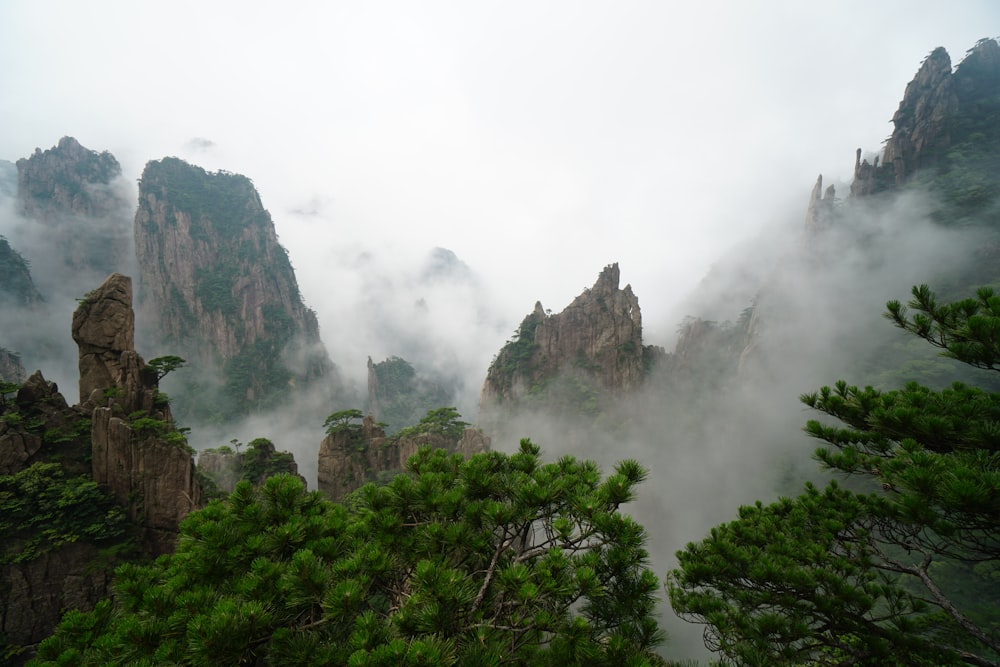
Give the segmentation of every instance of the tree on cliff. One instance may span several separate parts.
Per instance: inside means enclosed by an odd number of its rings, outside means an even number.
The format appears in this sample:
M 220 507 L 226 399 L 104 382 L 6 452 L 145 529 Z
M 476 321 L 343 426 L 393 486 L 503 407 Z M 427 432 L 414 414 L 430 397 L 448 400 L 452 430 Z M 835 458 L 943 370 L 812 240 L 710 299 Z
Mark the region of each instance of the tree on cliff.
M 832 482 L 824 491 L 809 485 L 800 497 L 740 508 L 738 520 L 713 528 L 708 538 L 678 553 L 679 567 L 667 576 L 671 602 L 680 616 L 706 624 L 706 643 L 730 665 L 999 665 L 1000 657 L 1000 395 L 958 383 L 938 392 L 913 383 L 893 392 L 838 384 L 801 397 L 805 404 L 841 421 L 845 427 L 810 420 L 805 431 L 828 444 L 816 452 L 823 466 L 849 476 L 852 491 Z M 974 298 L 940 306 L 927 286 L 913 288 L 913 317 L 900 302 L 889 302 L 887 318 L 944 350 L 945 355 L 981 368 L 997 370 L 1000 363 L 1000 298 L 985 288 Z
M 516 455 L 493 452 L 464 458 L 425 448 L 408 461 L 408 471 L 383 488 L 370 484 L 358 491 L 346 506 L 329 502 L 291 476 L 273 476 L 261 488 L 242 481 L 227 501 L 217 501 L 186 519 L 175 553 L 146 566 L 130 565 L 118 570 L 114 601 L 102 601 L 92 613 L 70 612 L 52 638 L 43 642 L 34 664 L 319 665 L 645 665 L 663 662 L 652 652 L 663 637 L 653 617 L 657 579 L 646 566 L 645 530 L 619 509 L 647 474 L 635 461 L 623 461 L 604 482 L 595 464 L 567 457 L 542 465 L 537 447 L 525 439 Z

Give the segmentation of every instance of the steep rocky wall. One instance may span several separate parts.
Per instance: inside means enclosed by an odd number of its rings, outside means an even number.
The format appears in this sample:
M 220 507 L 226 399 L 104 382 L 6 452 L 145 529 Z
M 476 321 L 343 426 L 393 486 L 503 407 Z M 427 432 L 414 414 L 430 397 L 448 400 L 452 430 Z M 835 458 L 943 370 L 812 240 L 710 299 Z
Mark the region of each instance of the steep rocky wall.
M 333 500 L 341 500 L 348 494 L 370 481 L 383 480 L 402 471 L 407 460 L 423 446 L 445 449 L 452 453 L 459 453 L 467 457 L 488 450 L 490 446 L 490 439 L 478 429 L 468 427 L 457 442 L 438 434 L 426 434 L 401 438 L 388 438 L 372 417 L 368 415 L 363 421 L 360 433 L 355 436 L 346 431 L 330 434 L 321 442 L 318 460 L 318 489 Z
M 34 285 L 29 266 L 23 256 L 12 247 L 6 238 L 0 236 L 0 307 L 11 306 L 37 306 L 44 300 Z
M 0 348 L 0 382 L 20 383 L 26 378 L 25 370 L 22 364 L 20 356 L 12 351 Z
M 619 290 L 620 271 L 616 263 L 603 270 L 592 288 L 585 290 L 563 312 L 552 315 L 537 302 L 533 312 L 522 321 L 517 336 L 500 351 L 488 370 L 480 401 L 480 423 L 484 414 L 514 403 L 561 374 L 574 373 L 590 380 L 611 396 L 624 395 L 642 385 L 646 371 L 645 355 L 650 352 L 643 347 L 641 313 L 637 299 L 629 285 Z
M 222 172 L 210 173 L 172 157 L 147 163 L 139 187 L 139 205 L 135 220 L 136 251 L 141 269 L 139 306 L 142 316 L 161 341 L 177 353 L 218 375 L 225 375 L 231 396 L 238 409 L 264 403 L 266 399 L 303 382 L 332 375 L 332 366 L 320 341 L 316 315 L 303 304 L 287 253 L 278 242 L 273 223 L 248 177 Z
M 37 148 L 32 156 L 17 161 L 17 192 L 20 211 L 25 217 L 40 223 L 45 227 L 46 242 L 59 253 L 61 263 L 76 273 L 83 271 L 99 275 L 125 270 L 131 265 L 132 243 L 130 219 L 132 207 L 118 161 L 108 152 L 97 153 L 84 147 L 73 137 L 63 137 L 54 148 L 43 151 Z
M 96 408 L 93 413 L 92 442 L 93 479 L 96 483 L 107 488 L 120 504 L 127 508 L 130 520 L 144 528 L 143 542 L 148 551 L 155 554 L 167 553 L 173 549 L 179 523 L 189 512 L 203 505 L 201 488 L 195 477 L 195 465 L 193 455 L 184 448 L 155 436 L 144 436 L 134 430 L 126 419 L 115 416 L 113 408 Z
M 70 609 L 89 610 L 100 600 L 108 596 L 113 575 L 110 569 L 101 566 L 102 558 L 99 547 L 90 544 L 75 543 L 45 553 L 26 563 L 8 564 L 0 569 L 0 635 L 13 645 L 27 647 L 29 655 L 36 644 L 51 634 L 55 624 L 65 611 Z M 22 664 L 21 657 L 29 657 L 22 655 L 2 664 Z
M 131 520 L 144 529 L 144 546 L 152 553 L 164 553 L 172 548 L 179 523 L 189 512 L 202 504 L 202 492 L 196 479 L 194 459 L 180 435 L 174 431 L 169 405 L 159 399 L 156 374 L 148 369 L 134 348 L 134 314 L 132 310 L 131 278 L 114 273 L 81 301 L 73 317 L 72 333 L 79 349 L 81 407 L 92 411 L 92 472 L 94 481 L 109 490 L 122 506 L 127 508 Z M 127 416 L 141 414 L 142 428 Z
M 872 163 L 862 159 L 860 148 L 857 154 L 851 192 L 853 196 L 870 195 L 905 183 L 919 171 L 936 167 L 948 159 L 948 150 L 954 146 L 969 141 L 980 145 L 1000 139 L 1000 127 L 996 120 L 996 110 L 1000 104 L 1000 44 L 991 39 L 984 39 L 975 45 L 953 72 L 948 51 L 940 47 L 933 50 L 922 64 L 914 78 L 906 87 L 903 97 L 892 119 L 894 129 L 880 157 Z

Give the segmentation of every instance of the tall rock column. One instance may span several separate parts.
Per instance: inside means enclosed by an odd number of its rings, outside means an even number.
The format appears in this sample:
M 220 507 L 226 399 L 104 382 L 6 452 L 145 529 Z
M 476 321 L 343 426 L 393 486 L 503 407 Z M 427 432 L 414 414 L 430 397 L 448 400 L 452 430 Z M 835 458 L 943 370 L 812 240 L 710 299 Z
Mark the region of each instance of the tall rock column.
M 168 405 L 158 397 L 156 374 L 145 369 L 145 364 L 134 348 L 134 318 L 130 278 L 114 273 L 99 287 L 84 298 L 74 314 L 72 331 L 79 348 L 81 404 L 92 409 L 92 469 L 94 481 L 107 488 L 128 511 L 130 519 L 142 527 L 144 547 L 152 553 L 164 553 L 172 549 L 179 523 L 189 512 L 202 504 L 202 492 L 195 475 L 194 459 L 183 438 L 174 428 Z

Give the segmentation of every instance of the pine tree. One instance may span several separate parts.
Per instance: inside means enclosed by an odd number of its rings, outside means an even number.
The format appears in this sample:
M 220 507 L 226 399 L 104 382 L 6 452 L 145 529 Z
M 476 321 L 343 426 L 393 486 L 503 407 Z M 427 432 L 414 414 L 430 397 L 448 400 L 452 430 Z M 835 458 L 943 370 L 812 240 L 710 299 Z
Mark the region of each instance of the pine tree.
M 104 601 L 91 613 L 69 613 L 54 635 L 42 644 L 35 665 L 427 665 L 662 665 L 653 651 L 663 638 L 653 616 L 658 580 L 646 566 L 645 529 L 619 510 L 647 474 L 635 461 L 623 461 L 603 482 L 596 464 L 568 457 L 543 465 L 538 447 L 525 440 L 516 454 L 484 453 L 467 459 L 424 447 L 409 461 L 407 471 L 385 486 L 366 485 L 341 506 L 307 491 L 299 479 L 281 474 L 258 487 L 242 481 L 228 499 L 191 514 L 182 525 L 177 551 L 149 565 L 127 565 L 118 570 L 113 602 Z
M 802 397 L 803 403 L 842 422 L 842 426 L 810 420 L 805 431 L 826 444 L 815 455 L 825 467 L 848 475 L 850 490 L 832 482 L 824 491 L 809 485 L 798 498 L 741 508 L 738 519 L 713 529 L 708 537 L 678 553 L 679 567 L 668 575 L 668 588 L 675 611 L 686 619 L 705 624 L 707 645 L 720 653 L 726 665 L 999 665 L 1000 655 L 1000 395 L 959 383 L 938 392 L 913 383 L 890 392 L 838 383 Z M 927 286 L 915 287 L 908 308 L 896 301 L 887 304 L 887 318 L 943 350 L 945 355 L 986 370 L 1000 370 L 1000 298 L 983 288 L 976 297 L 941 306 Z

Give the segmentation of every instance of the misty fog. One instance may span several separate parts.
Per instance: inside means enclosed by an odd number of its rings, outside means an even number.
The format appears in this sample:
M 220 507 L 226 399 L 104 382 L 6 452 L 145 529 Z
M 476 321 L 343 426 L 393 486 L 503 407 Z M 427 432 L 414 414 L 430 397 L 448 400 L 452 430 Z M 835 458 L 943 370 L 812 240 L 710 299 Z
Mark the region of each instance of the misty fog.
M 146 161 L 174 154 L 199 166 L 242 173 L 253 180 L 293 263 L 306 306 L 316 311 L 323 343 L 347 386 L 336 406 L 322 392 L 298 397 L 296 406 L 223 427 L 195 423 L 189 440 L 197 450 L 264 436 L 291 453 L 313 489 L 325 415 L 364 404 L 368 361 L 398 356 L 457 387 L 452 403 L 474 423 L 486 368 L 537 300 L 558 313 L 610 263 L 618 261 L 643 310 L 644 343 L 673 351 L 685 316 L 731 326 L 753 305 L 750 350 L 710 378 L 653 376 L 645 392 L 609 409 L 596 429 L 560 415 L 526 414 L 509 421 L 492 446 L 510 452 L 521 437 L 530 437 L 550 459 L 566 454 L 597 460 L 607 472 L 621 458 L 635 458 L 651 471 L 630 511 L 648 530 L 651 568 L 661 577 L 674 565 L 674 552 L 735 515 L 738 505 L 797 492 L 804 480 L 822 475 L 810 455 L 816 445 L 800 431 L 810 414 L 797 397 L 841 378 L 858 385 L 880 381 L 871 359 L 887 342 L 907 337 L 880 316 L 888 299 L 906 299 L 911 285 L 943 279 L 972 253 L 977 239 L 930 223 L 934 202 L 919 191 L 865 205 L 846 199 L 855 147 L 877 154 L 905 85 L 929 50 L 943 43 L 956 61 L 998 17 L 994 2 L 970 2 L 943 15 L 938 2 L 897 2 L 829 7 L 713 2 L 682 8 L 645 1 L 617 11 L 595 3 L 487 3 L 477 10 L 455 3 L 277 8 L 222 4 L 209 8 L 181 3 L 183 12 L 104 1 L 97 10 L 62 2 L 59 12 L 19 0 L 0 7 L 0 47 L 7 59 L 0 158 L 14 161 L 71 134 L 92 151 L 110 150 L 122 163 L 124 176 L 112 186 L 124 205 L 115 215 L 85 221 L 92 233 L 130 243 L 138 177 Z M 7 168 L 0 191 L 0 233 L 28 260 L 45 304 L 0 322 L 0 346 L 21 352 L 28 373 L 40 368 L 72 404 L 77 400 L 76 347 L 69 335 L 75 302 L 106 276 L 81 271 L 63 259 L 78 241 L 72 218 L 42 224 L 20 215 Z M 810 189 L 820 171 L 838 187 L 838 225 L 809 236 L 804 228 Z M 665 603 L 661 620 L 672 636 L 662 651 L 673 658 L 705 657 L 700 627 L 679 622 Z M 173 351 L 153 348 L 139 321 L 136 349 L 147 360 Z M 137 277 L 134 257 L 125 256 L 115 270 Z M 182 368 L 162 382 L 168 395 L 180 384 Z

